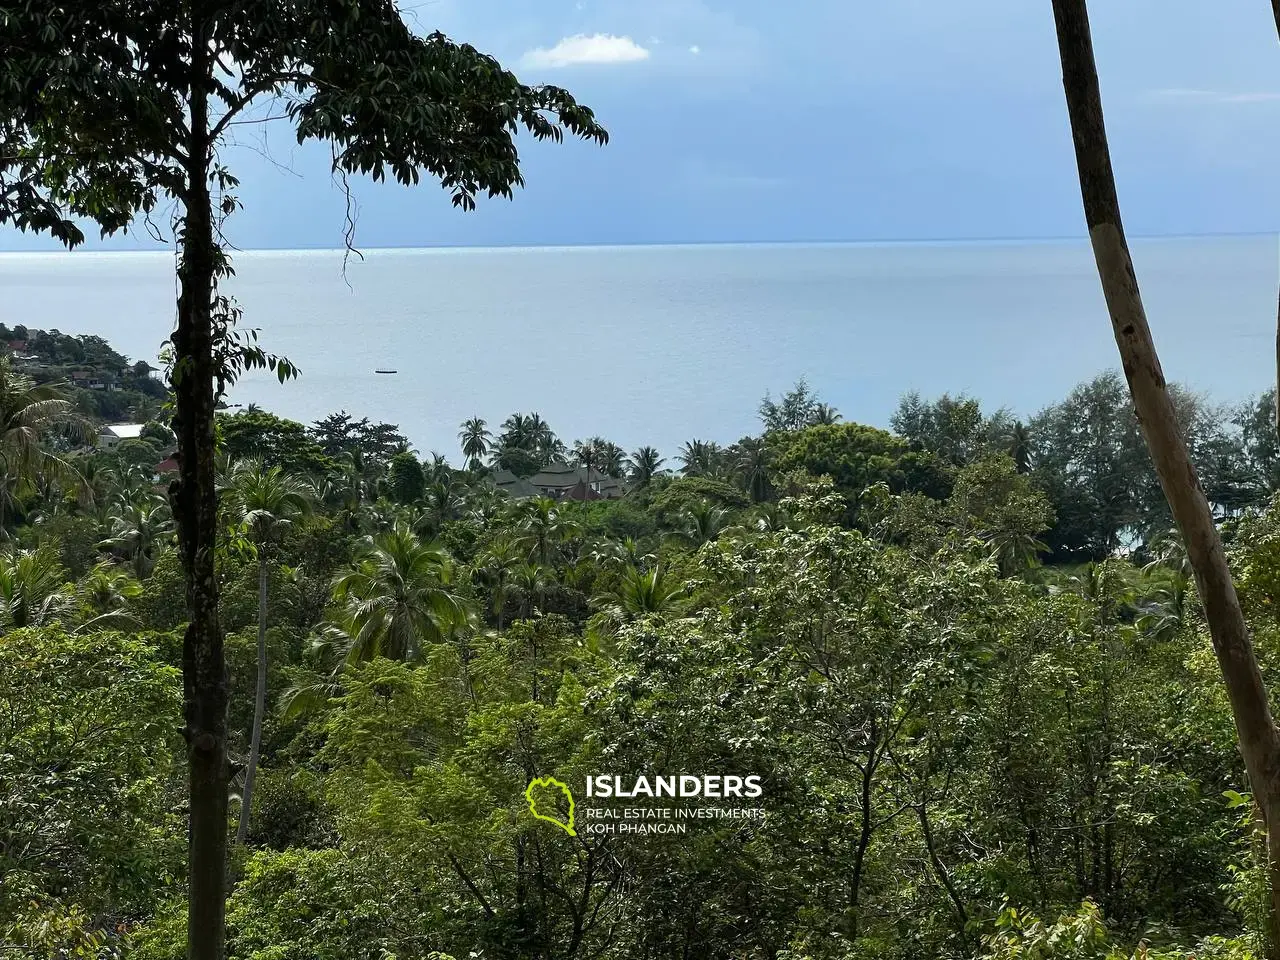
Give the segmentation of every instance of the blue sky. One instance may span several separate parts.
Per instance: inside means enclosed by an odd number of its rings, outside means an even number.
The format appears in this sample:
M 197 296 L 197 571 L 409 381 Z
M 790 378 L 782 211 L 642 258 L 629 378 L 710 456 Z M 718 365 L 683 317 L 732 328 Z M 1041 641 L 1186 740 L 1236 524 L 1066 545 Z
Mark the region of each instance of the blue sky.
M 524 145 L 527 186 L 513 201 L 488 201 L 473 214 L 462 214 L 429 182 L 413 190 L 356 181 L 359 245 L 376 246 L 1055 237 L 1082 233 L 1049 0 L 890 0 L 801 0 L 796 4 L 740 0 L 408 0 L 405 13 L 423 30 L 439 29 L 494 54 L 528 81 L 563 84 L 595 109 L 613 136 L 609 147 Z M 1092 16 L 1112 142 L 1128 229 L 1139 235 L 1276 230 L 1280 206 L 1280 44 L 1264 0 L 1094 0 Z M 229 234 L 243 248 L 334 247 L 341 242 L 343 203 L 327 169 L 327 150 L 296 147 L 286 126 L 253 126 L 225 156 L 242 179 L 243 210 Z M 0 231 L 0 249 L 44 249 L 47 242 Z M 111 248 L 150 246 L 144 238 L 109 241 Z

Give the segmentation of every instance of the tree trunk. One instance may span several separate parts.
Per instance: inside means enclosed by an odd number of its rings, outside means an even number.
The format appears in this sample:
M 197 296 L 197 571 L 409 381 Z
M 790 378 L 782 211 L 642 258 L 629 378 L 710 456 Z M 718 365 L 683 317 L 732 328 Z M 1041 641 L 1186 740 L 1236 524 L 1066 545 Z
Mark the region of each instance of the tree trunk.
M 253 791 L 260 754 L 261 736 L 266 704 L 267 680 L 267 650 L 266 641 L 268 576 L 265 544 L 258 544 L 258 626 L 257 649 L 257 677 L 254 715 L 249 755 L 246 770 L 236 842 L 245 843 L 251 814 Z
M 228 793 L 227 728 L 228 684 L 219 616 L 215 558 L 217 511 L 214 465 L 214 366 L 211 313 L 214 290 L 215 252 L 209 182 L 211 147 L 208 136 L 208 84 L 210 60 L 206 29 L 198 9 L 192 23 L 192 78 L 185 169 L 184 221 L 180 234 L 178 323 L 173 337 L 175 412 L 173 426 L 178 439 L 179 476 L 170 490 L 186 581 L 186 597 L 190 621 L 184 637 L 183 662 L 185 732 L 188 748 L 189 789 L 188 954 L 190 960 L 222 960 L 224 953 Z
M 1178 426 L 1146 317 L 1124 234 L 1106 134 L 1085 0 L 1053 0 L 1067 105 L 1071 123 L 1085 216 L 1107 305 L 1139 423 L 1168 502 L 1187 549 L 1227 692 L 1251 786 L 1267 827 L 1272 922 L 1280 921 L 1280 736 L 1273 721 L 1268 698 L 1213 517 Z M 1269 956 L 1276 957 L 1276 944 L 1270 945 Z

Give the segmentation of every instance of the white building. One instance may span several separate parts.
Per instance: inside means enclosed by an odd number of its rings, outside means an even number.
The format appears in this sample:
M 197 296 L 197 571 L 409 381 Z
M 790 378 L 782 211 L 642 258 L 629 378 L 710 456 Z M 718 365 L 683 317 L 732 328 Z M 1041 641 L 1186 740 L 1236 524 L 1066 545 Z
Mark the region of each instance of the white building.
M 140 439 L 145 424 L 116 424 L 102 427 L 98 435 L 98 447 L 111 448 L 126 439 Z

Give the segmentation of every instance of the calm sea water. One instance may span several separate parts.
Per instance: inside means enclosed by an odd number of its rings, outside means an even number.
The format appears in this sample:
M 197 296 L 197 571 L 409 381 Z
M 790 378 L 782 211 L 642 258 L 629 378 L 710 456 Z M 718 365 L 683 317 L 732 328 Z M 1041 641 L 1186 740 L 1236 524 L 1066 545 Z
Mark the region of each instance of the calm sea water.
M 756 428 L 755 410 L 766 389 L 778 394 L 803 375 L 847 418 L 884 426 L 902 392 L 966 392 L 1024 415 L 1062 397 L 1078 381 L 1115 364 L 1115 350 L 1088 247 L 1084 242 L 386 250 L 370 252 L 342 273 L 342 254 L 331 252 L 245 252 L 236 256 L 237 277 L 229 285 L 268 349 L 286 355 L 302 368 L 302 379 L 283 386 L 259 375 L 242 382 L 232 397 L 306 422 L 338 410 L 400 424 L 421 451 L 439 450 L 458 460 L 455 436 L 461 420 L 479 414 L 494 424 L 515 410 L 540 412 L 565 440 L 599 433 L 629 448 L 649 442 L 669 454 L 691 437 L 730 442 Z M 1277 249 L 1275 237 L 1138 240 L 1134 257 L 1167 374 L 1226 402 L 1267 387 L 1273 376 Z M 103 336 L 132 358 L 153 359 L 173 320 L 175 291 L 170 256 L 144 253 L 0 254 L 0 321 Z

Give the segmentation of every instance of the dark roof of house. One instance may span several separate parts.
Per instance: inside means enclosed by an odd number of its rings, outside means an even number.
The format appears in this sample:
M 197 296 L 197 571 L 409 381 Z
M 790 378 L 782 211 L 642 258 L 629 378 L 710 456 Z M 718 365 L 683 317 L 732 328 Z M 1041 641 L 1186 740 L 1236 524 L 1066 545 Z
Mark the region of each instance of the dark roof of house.
M 584 466 L 572 466 L 560 460 L 553 460 L 547 464 L 535 475 L 530 480 L 535 487 L 560 489 L 572 487 L 576 483 L 582 481 L 594 483 L 607 479 L 605 475 L 593 466 L 589 477 Z
M 519 499 L 539 496 L 539 490 L 527 479 L 519 477 L 507 470 L 496 470 L 490 476 L 491 482 L 501 491 L 515 498 Z
M 579 479 L 564 495 L 566 499 L 578 501 L 591 501 L 602 499 L 602 494 L 597 492 L 586 484 L 583 480 Z

